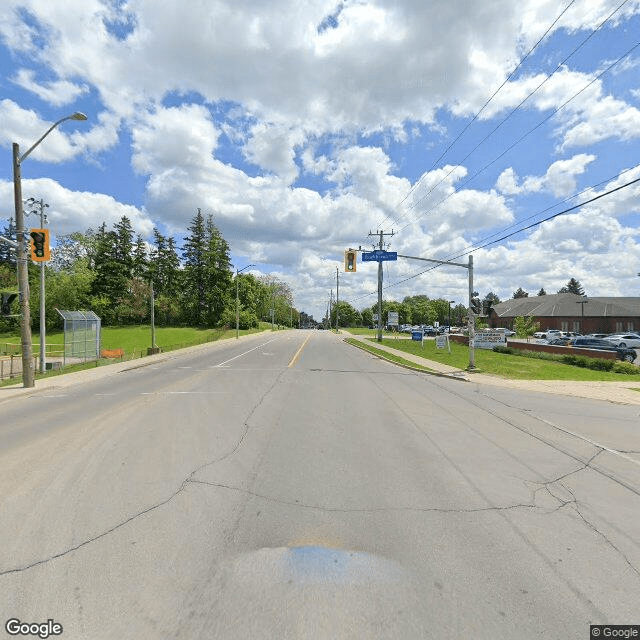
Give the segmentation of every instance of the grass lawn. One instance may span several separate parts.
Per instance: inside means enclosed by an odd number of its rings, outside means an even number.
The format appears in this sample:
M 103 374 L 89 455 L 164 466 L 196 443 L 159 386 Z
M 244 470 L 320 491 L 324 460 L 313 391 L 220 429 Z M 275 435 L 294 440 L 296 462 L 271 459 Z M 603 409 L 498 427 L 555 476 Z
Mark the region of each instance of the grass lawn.
M 156 327 L 156 345 L 167 351 L 188 346 L 222 339 L 235 337 L 236 333 L 235 329 L 206 329 L 187 327 Z M 138 326 L 112 327 L 102 327 L 101 334 L 101 349 L 106 350 L 122 349 L 128 357 L 138 356 L 151 346 L 151 325 L 140 325 Z M 0 334 L 0 353 L 12 354 L 20 352 L 21 342 L 20 334 Z M 46 336 L 47 348 L 47 354 L 52 356 L 62 354 L 64 343 L 63 331 L 49 331 Z M 262 322 L 258 329 L 240 330 L 240 335 L 245 335 L 272 328 L 270 324 Z M 32 332 L 32 350 L 34 355 L 39 355 L 39 333 Z
M 600 381 L 637 381 L 640 376 L 593 370 L 557 362 L 500 353 L 484 349 L 475 349 L 475 365 L 479 373 L 485 373 L 511 379 Z M 465 346 L 451 341 L 451 354 L 446 350 L 435 349 L 435 339 L 424 339 L 424 348 L 420 342 L 401 338 L 389 333 L 383 337 L 383 345 L 461 369 L 466 369 L 469 364 L 469 349 Z M 343 331 L 361 335 L 371 333 L 371 346 L 375 348 L 377 343 L 375 330 L 348 329 Z

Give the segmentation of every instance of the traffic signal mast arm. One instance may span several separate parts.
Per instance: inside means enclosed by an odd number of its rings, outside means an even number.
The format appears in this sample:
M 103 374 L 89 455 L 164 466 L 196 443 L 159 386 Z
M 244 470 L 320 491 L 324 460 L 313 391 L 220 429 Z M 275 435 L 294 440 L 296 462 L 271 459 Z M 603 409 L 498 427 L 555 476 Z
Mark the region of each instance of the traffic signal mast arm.
M 475 337 L 474 300 L 473 291 L 473 256 L 469 254 L 469 260 L 468 264 L 458 263 L 433 259 L 397 254 L 398 257 L 430 262 L 443 265 L 448 265 L 462 267 L 468 269 L 469 277 L 468 286 L 469 284 L 469 319 L 468 324 L 469 346 L 469 370 L 475 369 L 474 337 Z

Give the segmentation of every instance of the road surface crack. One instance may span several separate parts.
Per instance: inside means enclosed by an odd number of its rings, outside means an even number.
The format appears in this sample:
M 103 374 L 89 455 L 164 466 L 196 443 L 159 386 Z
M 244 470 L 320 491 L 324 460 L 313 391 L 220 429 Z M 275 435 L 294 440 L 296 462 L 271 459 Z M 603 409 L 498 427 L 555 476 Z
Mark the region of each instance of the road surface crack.
M 271 502 L 283 505 L 334 513 L 369 513 L 401 511 L 406 512 L 470 513 L 477 513 L 495 511 L 502 511 L 518 509 L 541 509 L 538 505 L 531 503 L 519 503 L 510 505 L 500 506 L 457 508 L 431 507 L 407 506 L 379 507 L 332 507 L 324 505 L 306 503 L 296 499 L 294 500 L 271 496 L 235 486 L 203 480 L 187 479 L 188 483 L 210 486 L 237 492 Z
M 634 573 L 640 576 L 640 570 L 634 565 L 623 551 L 602 531 L 592 522 L 586 518 L 580 508 L 580 504 L 573 491 L 562 481 L 569 477 L 589 468 L 594 459 L 605 450 L 601 448 L 579 468 L 566 473 L 554 479 L 542 483 L 534 481 L 533 484 L 540 485 L 533 493 L 534 502 L 539 491 L 545 491 L 560 504 L 553 510 L 554 512 L 567 507 L 571 508 L 590 529 L 603 539 L 605 543 L 621 557 Z M 570 495 L 572 499 L 567 499 L 555 494 L 552 490 L 554 486 L 560 488 Z
M 183 492 L 189 483 L 197 482 L 193 478 L 196 473 L 210 466 L 220 463 L 236 453 L 245 440 L 250 428 L 249 424 L 253 416 L 280 380 L 285 371 L 281 371 L 276 377 L 273 382 L 259 398 L 245 418 L 240 435 L 234 446 L 222 456 L 202 464 L 192 470 L 189 474 L 181 483 L 178 489 L 168 497 L 134 514 L 105 531 L 64 550 L 41 559 L 33 561 L 22 566 L 8 569 L 0 569 L 0 577 L 11 574 L 23 572 L 63 557 L 102 539 L 141 517 L 164 506 L 174 500 L 179 494 Z

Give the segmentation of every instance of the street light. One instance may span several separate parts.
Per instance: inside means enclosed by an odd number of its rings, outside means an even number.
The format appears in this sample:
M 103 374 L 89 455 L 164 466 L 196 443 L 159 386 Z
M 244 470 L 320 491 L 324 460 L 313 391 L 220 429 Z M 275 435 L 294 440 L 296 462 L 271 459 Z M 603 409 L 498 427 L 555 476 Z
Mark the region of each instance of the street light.
M 18 284 L 21 314 L 22 369 L 23 387 L 35 387 L 32 357 L 32 343 L 30 323 L 29 291 L 27 257 L 27 244 L 25 240 L 24 215 L 22 199 L 21 172 L 21 164 L 44 139 L 54 129 L 63 122 L 67 120 L 86 120 L 87 116 L 80 111 L 56 121 L 23 155 L 20 155 L 19 143 L 13 143 L 13 167 L 14 199 L 16 220 L 17 260 Z
M 448 305 L 449 307 L 448 312 L 449 310 L 449 316 L 448 320 L 449 324 L 449 333 L 451 333 L 451 304 L 453 304 L 456 302 L 454 301 L 448 301 Z
M 250 264 L 239 270 L 236 270 L 236 339 L 239 339 L 239 296 L 238 279 L 239 273 L 251 267 L 255 266 L 254 264 Z

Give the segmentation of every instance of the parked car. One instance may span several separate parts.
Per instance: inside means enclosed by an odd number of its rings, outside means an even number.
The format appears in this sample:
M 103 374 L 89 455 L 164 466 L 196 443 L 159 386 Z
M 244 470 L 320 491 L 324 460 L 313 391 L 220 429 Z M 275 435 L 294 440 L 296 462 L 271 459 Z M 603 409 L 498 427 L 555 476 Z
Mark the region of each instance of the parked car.
M 617 346 L 622 348 L 629 347 L 634 347 L 632 348 L 640 347 L 640 335 L 636 334 L 629 333 L 625 334 L 616 334 L 610 335 L 603 339 L 611 342 Z
M 549 345 L 558 346 L 569 346 L 570 341 L 571 343 L 572 338 L 568 336 L 563 337 L 553 338 L 551 340 L 547 340 Z
M 608 338 L 610 334 L 602 333 L 590 333 L 592 334 L 588 334 L 587 337 L 598 338 L 602 339 L 604 338 Z
M 637 357 L 637 353 L 634 349 L 616 346 L 608 340 L 588 337 L 580 337 L 573 339 L 569 345 L 577 348 L 610 351 L 616 351 L 618 359 L 627 361 L 628 362 L 634 362 Z

